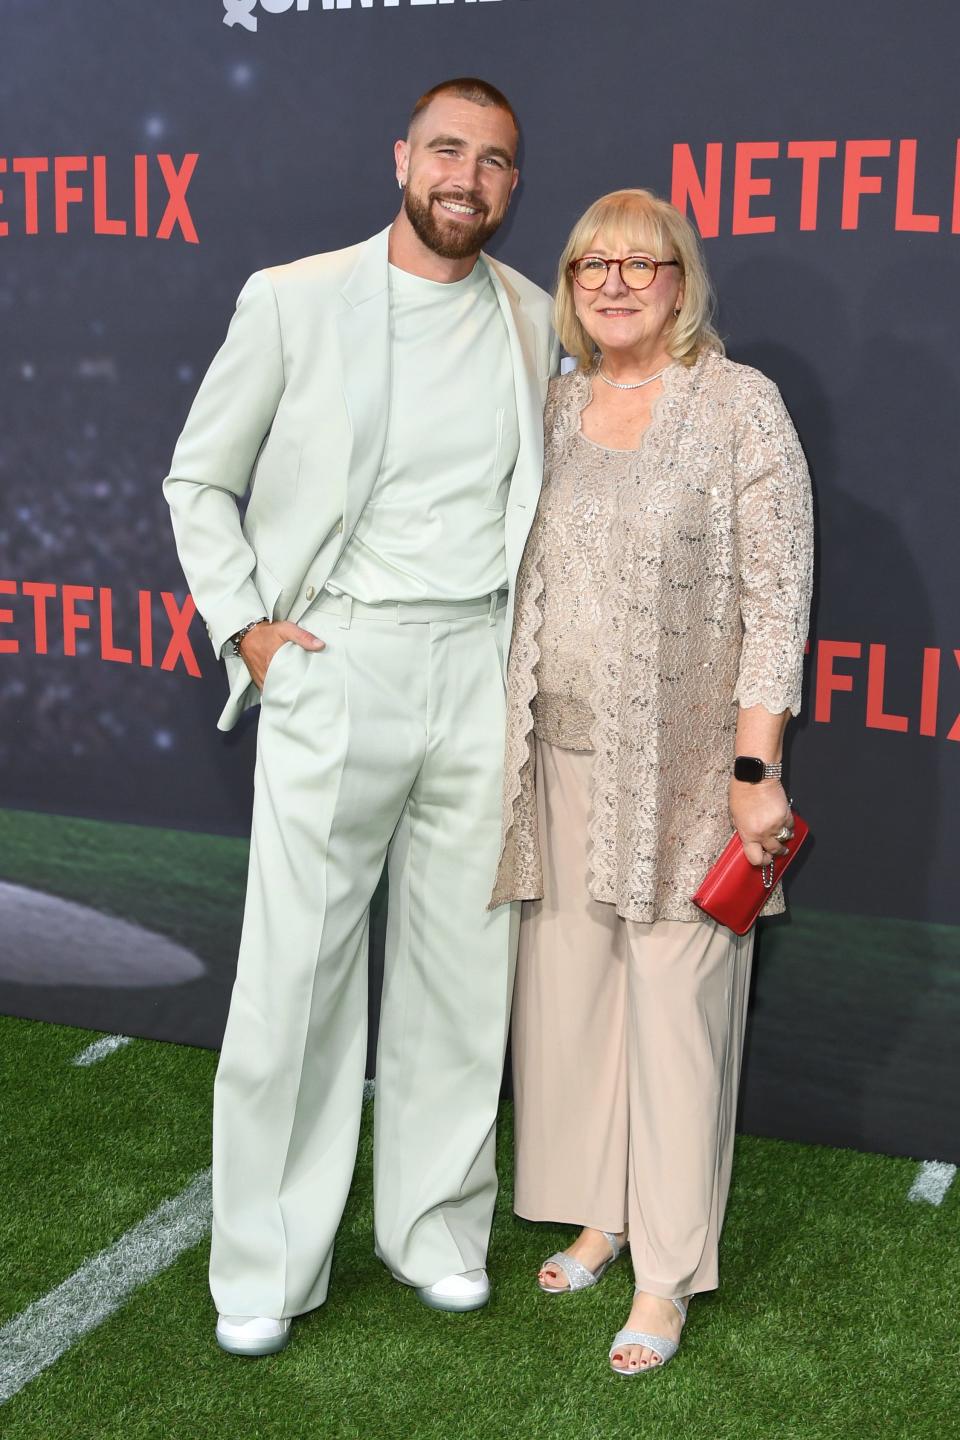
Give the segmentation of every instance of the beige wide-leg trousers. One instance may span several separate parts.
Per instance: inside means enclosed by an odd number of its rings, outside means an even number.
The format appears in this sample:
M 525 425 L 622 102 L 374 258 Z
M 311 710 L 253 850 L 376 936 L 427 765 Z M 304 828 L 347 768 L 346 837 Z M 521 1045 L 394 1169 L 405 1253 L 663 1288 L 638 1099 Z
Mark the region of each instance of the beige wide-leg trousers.
M 512 1031 L 516 1132 L 515 1210 L 522 1217 L 620 1232 L 628 1228 L 637 1287 L 664 1298 L 683 1297 L 718 1285 L 717 1248 L 728 1194 L 753 935 L 741 938 L 711 921 L 636 923 L 618 918 L 614 906 L 593 901 L 587 890 L 587 829 L 592 755 L 536 742 L 538 816 L 544 875 L 544 899 L 523 906 Z
M 512 988 L 511 907 L 486 911 L 498 851 L 504 716 L 502 603 L 473 604 L 447 620 L 452 607 L 395 606 L 384 612 L 327 596 L 300 623 L 327 642 L 321 653 L 286 643 L 269 666 L 262 698 L 248 886 L 239 961 L 214 1096 L 214 1217 L 210 1275 L 212 1293 L 220 1313 L 285 1317 L 308 1311 L 326 1298 L 334 1241 L 353 1173 L 360 1121 L 367 1031 L 367 937 L 369 904 L 387 858 L 390 893 L 377 1069 L 374 1173 L 376 1250 L 397 1277 L 416 1286 L 484 1265 L 495 1198 L 494 1133 Z

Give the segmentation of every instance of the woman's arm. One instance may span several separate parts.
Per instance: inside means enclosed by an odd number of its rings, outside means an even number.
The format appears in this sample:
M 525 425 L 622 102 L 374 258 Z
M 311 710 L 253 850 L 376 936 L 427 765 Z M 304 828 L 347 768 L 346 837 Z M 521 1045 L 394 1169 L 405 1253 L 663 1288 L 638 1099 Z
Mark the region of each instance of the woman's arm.
M 784 853 L 785 847 L 775 836 L 784 824 L 791 828 L 789 803 L 781 782 L 775 779 L 762 780 L 755 784 L 731 778 L 729 794 L 731 820 L 741 839 L 747 859 L 755 866 L 769 864 L 774 855 Z M 736 740 L 736 754 L 757 757 L 769 764 L 781 761 L 783 737 L 791 711 L 785 710 L 776 716 L 758 705 L 739 710 Z
M 736 527 L 743 638 L 736 696 L 740 705 L 735 752 L 775 763 L 781 759 L 784 732 L 790 716 L 799 712 L 804 647 L 807 636 L 812 579 L 813 531 L 810 479 L 800 442 L 775 384 L 752 370 L 746 374 L 738 405 L 736 468 Z M 753 784 L 731 780 L 729 799 L 732 822 L 741 836 L 748 859 L 755 865 L 765 864 L 785 847 L 774 838 L 783 824 L 789 822 L 789 805 L 781 782 L 772 779 Z

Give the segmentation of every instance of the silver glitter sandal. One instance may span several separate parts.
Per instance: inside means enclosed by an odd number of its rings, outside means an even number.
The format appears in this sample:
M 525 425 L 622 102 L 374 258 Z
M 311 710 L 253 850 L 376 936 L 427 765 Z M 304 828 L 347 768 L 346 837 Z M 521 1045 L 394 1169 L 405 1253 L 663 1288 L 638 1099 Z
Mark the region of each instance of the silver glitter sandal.
M 673 1357 L 679 1348 L 679 1342 L 647 1332 L 624 1328 L 615 1335 L 609 1354 L 610 1366 L 614 1373 L 629 1378 L 639 1374 L 651 1373 L 664 1367 Z M 644 1367 L 622 1368 L 613 1364 L 613 1356 L 616 1351 L 625 1345 L 641 1345 L 655 1352 L 660 1358 L 660 1363 Z M 685 1323 L 687 1317 L 688 1303 L 678 1299 L 671 1299 Z
M 557 1295 L 568 1294 L 591 1287 L 597 1284 L 611 1264 L 617 1259 L 622 1252 L 623 1247 L 612 1232 L 601 1231 L 611 1248 L 611 1256 L 602 1263 L 596 1271 L 591 1270 L 566 1252 L 557 1252 L 544 1261 L 541 1269 L 554 1264 L 567 1278 L 568 1286 L 562 1288 L 546 1285 L 542 1281 L 538 1281 L 540 1289 L 546 1294 Z

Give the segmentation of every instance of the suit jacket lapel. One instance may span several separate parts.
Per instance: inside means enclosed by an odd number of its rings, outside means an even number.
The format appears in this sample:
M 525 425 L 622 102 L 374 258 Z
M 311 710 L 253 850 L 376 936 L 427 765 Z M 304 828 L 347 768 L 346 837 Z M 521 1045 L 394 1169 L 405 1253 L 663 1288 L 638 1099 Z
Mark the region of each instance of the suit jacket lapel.
M 538 376 L 536 338 L 535 330 L 512 286 L 501 274 L 495 261 L 485 255 L 481 258 L 487 266 L 505 320 L 510 342 L 520 439 L 520 447 L 510 493 L 512 502 L 525 508 L 536 505 L 539 494 L 542 466 L 542 421 L 543 405 Z
M 517 461 L 511 483 L 504 523 L 505 556 L 509 586 L 505 621 L 506 636 L 511 637 L 517 573 L 539 499 L 543 469 L 543 396 L 538 372 L 535 330 L 512 286 L 499 273 L 495 262 L 484 256 L 501 306 L 510 339 L 520 441 Z M 503 667 L 505 678 L 510 643 L 503 650 Z
M 389 226 L 363 245 L 358 262 L 340 291 L 345 307 L 338 317 L 342 386 L 352 434 L 345 503 L 342 545 L 347 542 L 368 499 L 379 474 L 387 431 L 390 383 L 390 341 L 388 271 Z

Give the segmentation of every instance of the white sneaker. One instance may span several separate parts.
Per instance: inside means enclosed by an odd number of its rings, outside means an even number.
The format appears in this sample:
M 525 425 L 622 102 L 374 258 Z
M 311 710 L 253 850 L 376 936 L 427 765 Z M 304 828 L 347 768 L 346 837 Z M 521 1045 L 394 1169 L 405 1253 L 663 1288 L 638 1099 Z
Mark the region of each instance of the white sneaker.
M 216 1339 L 222 1349 L 232 1354 L 248 1356 L 262 1356 L 280 1352 L 289 1343 L 291 1319 L 275 1319 L 267 1317 L 234 1316 L 220 1314 L 216 1329 Z
M 488 1303 L 490 1296 L 490 1285 L 485 1269 L 475 1269 L 446 1277 L 429 1286 L 417 1287 L 415 1292 L 420 1300 L 429 1307 L 444 1311 L 465 1312 L 480 1308 Z

